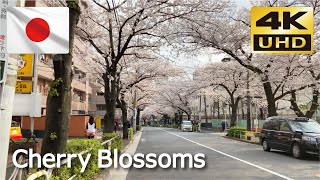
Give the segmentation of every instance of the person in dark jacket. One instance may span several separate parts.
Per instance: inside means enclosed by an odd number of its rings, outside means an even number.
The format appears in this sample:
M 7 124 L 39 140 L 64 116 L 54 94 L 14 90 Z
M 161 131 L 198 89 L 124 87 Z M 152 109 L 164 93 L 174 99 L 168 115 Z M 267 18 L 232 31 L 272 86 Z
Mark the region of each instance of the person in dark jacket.
M 226 121 L 221 121 L 221 132 L 224 132 L 228 126 L 228 122 Z
M 89 121 L 86 126 L 87 134 L 88 139 L 93 139 L 95 137 L 96 133 L 96 125 L 94 121 L 94 117 L 92 116 L 90 116 Z

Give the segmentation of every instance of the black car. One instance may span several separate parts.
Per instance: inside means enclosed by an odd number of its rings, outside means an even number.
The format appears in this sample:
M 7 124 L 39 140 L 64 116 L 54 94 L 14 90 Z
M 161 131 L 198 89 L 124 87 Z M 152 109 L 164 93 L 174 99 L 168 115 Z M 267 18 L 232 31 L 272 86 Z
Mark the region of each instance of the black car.
M 312 119 L 297 117 L 277 117 L 269 117 L 264 124 L 260 136 L 260 143 L 265 151 L 270 151 L 272 147 L 274 149 L 283 150 L 289 152 L 296 158 L 302 158 L 305 153 L 311 154 L 318 155 L 320 154 L 320 124 Z

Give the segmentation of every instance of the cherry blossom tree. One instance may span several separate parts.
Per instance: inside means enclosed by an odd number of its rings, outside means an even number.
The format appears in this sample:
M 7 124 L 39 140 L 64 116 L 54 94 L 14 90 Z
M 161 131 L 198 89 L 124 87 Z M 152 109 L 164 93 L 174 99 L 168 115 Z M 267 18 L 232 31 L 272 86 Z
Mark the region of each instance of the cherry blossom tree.
M 204 11 L 208 8 L 207 1 L 192 0 L 184 1 L 172 1 L 168 0 L 154 1 L 145 0 L 137 1 L 133 0 L 113 1 L 101 1 L 93 0 L 81 15 L 81 25 L 79 31 L 80 36 L 92 46 L 103 61 L 101 65 L 105 71 L 102 77 L 105 87 L 105 97 L 107 109 L 104 119 L 104 132 L 112 132 L 113 130 L 115 107 L 117 100 L 119 76 L 118 75 L 121 68 L 119 64 L 126 55 L 133 55 L 141 58 L 140 49 L 153 49 L 156 51 L 166 40 L 166 35 L 171 33 L 168 28 L 177 19 L 190 17 L 195 13 L 199 11 Z M 218 8 L 224 3 L 216 3 L 212 7 Z
M 206 65 L 202 68 L 198 68 L 197 71 L 198 77 L 195 79 L 204 87 L 211 86 L 214 92 L 221 94 L 221 91 L 225 91 L 227 95 L 227 101 L 231 109 L 231 126 L 236 125 L 237 111 L 240 100 L 244 98 L 247 94 L 247 86 L 248 80 L 250 83 L 250 88 L 251 96 L 254 96 L 255 90 L 261 89 L 260 83 L 257 77 L 252 75 L 248 77 L 248 71 L 242 66 L 236 62 L 233 61 L 229 62 L 220 62 Z
M 284 98 L 293 93 L 315 85 L 315 81 L 310 84 L 304 82 L 302 76 L 298 76 L 306 69 L 300 67 L 299 59 L 303 59 L 303 55 L 280 55 L 252 54 L 250 51 L 250 11 L 247 9 L 240 9 L 240 10 L 230 3 L 230 6 L 223 9 L 220 14 L 204 13 L 198 12 L 197 18 L 200 20 L 196 22 L 184 18 L 179 25 L 178 23 L 178 31 L 185 36 L 177 38 L 177 42 L 181 42 L 191 44 L 199 48 L 211 48 L 218 53 L 225 53 L 244 67 L 257 74 L 259 77 L 262 83 L 268 105 L 268 115 L 273 116 L 277 115 L 277 109 L 276 102 L 279 100 Z M 254 2 L 254 5 L 259 6 L 285 6 L 302 5 L 314 7 L 316 17 L 318 14 L 318 0 L 306 1 L 274 1 Z M 296 86 L 290 85 L 292 78 L 299 78 L 302 83 Z M 313 79 L 317 81 L 315 77 Z

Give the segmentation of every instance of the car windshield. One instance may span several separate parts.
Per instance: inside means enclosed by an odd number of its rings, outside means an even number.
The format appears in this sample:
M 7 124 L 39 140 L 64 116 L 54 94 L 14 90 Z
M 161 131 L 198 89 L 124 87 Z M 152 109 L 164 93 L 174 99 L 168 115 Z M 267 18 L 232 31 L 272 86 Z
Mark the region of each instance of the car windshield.
M 301 131 L 305 133 L 320 133 L 320 124 L 318 122 L 314 121 L 289 121 L 290 124 L 293 129 L 293 131 Z
M 183 124 L 186 125 L 191 125 L 191 121 L 183 121 Z

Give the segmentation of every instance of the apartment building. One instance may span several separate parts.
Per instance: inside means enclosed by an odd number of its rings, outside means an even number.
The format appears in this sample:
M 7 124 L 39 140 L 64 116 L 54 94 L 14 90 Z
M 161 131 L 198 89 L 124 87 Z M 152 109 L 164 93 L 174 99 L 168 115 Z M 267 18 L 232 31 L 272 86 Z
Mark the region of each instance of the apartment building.
M 77 67 L 77 59 L 74 59 L 75 63 L 74 70 L 74 78 L 72 82 L 72 103 L 71 107 L 72 111 L 72 115 L 84 114 L 88 114 L 89 108 L 89 97 L 92 93 L 92 89 L 89 84 L 89 79 L 87 78 L 87 74 L 85 69 L 80 69 L 82 68 L 79 64 Z M 41 104 L 42 111 L 42 115 L 45 115 L 46 109 L 46 102 L 49 89 L 49 84 L 54 78 L 54 72 L 53 68 L 52 55 L 39 55 L 38 59 L 37 70 L 37 92 L 42 93 L 42 106 Z M 81 43 L 78 40 L 77 43 Z
M 90 87 L 92 88 L 92 94 L 89 95 L 90 102 L 89 106 L 90 106 L 89 114 L 94 116 L 97 117 L 101 118 L 102 122 L 104 118 L 104 116 L 106 113 L 106 106 L 104 94 L 104 88 L 101 84 L 94 82 L 96 83 L 90 83 Z M 122 117 L 121 109 L 118 107 L 116 107 L 115 114 L 115 121 L 116 121 L 120 123 L 121 121 L 121 115 Z
M 104 119 L 104 116 L 106 112 L 106 105 L 104 95 L 103 87 L 97 83 L 91 83 L 90 85 L 92 88 L 92 93 L 90 97 L 91 108 L 90 109 L 89 114 L 91 114 L 102 119 Z

